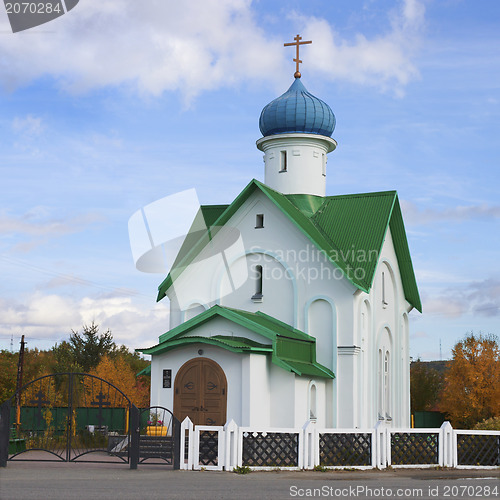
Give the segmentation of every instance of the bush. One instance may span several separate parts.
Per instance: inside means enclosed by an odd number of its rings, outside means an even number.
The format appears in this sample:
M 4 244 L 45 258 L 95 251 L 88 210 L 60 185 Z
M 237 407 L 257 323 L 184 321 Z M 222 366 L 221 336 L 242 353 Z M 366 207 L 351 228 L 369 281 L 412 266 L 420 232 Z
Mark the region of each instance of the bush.
M 233 472 L 237 473 L 238 474 L 247 474 L 251 472 L 251 471 L 250 467 L 246 466 L 237 466 L 233 468 Z
M 474 430 L 500 430 L 500 416 L 496 416 L 498 417 L 494 417 L 487 419 L 486 419 L 480 422 L 474 426 Z

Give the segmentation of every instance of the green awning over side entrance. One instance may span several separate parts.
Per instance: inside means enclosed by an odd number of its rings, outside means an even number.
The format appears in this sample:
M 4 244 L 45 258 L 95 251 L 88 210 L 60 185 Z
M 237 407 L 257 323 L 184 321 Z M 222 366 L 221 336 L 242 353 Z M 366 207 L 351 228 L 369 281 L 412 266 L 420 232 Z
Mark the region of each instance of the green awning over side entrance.
M 179 347 L 198 343 L 212 345 L 237 353 L 252 353 L 270 355 L 273 363 L 300 376 L 304 375 L 327 378 L 335 378 L 333 372 L 316 361 L 316 339 L 262 312 L 253 313 L 216 305 L 161 336 L 159 344 L 151 347 L 136 350 L 145 354 L 156 355 L 164 353 Z M 188 336 L 188 333 L 217 317 L 222 317 L 261 336 L 269 342 L 260 343 L 246 337 L 221 335 L 207 336 L 196 335 Z

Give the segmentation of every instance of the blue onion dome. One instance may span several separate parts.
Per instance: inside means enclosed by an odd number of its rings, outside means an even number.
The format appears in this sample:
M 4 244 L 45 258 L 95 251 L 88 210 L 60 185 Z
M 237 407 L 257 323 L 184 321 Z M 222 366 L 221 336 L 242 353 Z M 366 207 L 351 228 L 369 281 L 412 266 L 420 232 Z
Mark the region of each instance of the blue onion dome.
M 323 101 L 309 93 L 300 80 L 300 78 L 296 78 L 294 82 L 285 93 L 265 106 L 261 113 L 259 124 L 260 130 L 264 137 L 271 135 L 287 133 L 303 133 L 323 135 L 329 137 L 331 136 L 334 130 L 336 122 L 335 116 L 330 107 Z

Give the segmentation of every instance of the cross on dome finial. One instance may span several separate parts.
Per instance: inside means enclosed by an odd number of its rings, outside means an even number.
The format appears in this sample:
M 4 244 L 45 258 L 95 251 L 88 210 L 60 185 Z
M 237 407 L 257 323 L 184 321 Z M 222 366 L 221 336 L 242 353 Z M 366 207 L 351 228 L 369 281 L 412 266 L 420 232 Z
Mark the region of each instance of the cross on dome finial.
M 296 58 L 292 60 L 297 63 L 296 64 L 296 71 L 294 75 L 295 78 L 300 78 L 301 74 L 299 70 L 299 64 L 303 62 L 299 59 L 299 46 L 302 45 L 306 44 L 310 44 L 313 42 L 311 41 L 299 41 L 303 39 L 297 34 L 298 35 L 294 38 L 295 42 L 287 43 L 284 44 L 285 48 L 287 46 L 296 46 Z

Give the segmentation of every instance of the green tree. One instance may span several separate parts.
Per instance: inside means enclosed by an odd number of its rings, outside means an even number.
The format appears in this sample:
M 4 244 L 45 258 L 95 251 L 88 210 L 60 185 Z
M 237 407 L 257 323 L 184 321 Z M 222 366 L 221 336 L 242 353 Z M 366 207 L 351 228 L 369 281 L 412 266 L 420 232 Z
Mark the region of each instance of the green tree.
M 475 336 L 472 332 L 456 344 L 452 351 L 453 357 L 445 378 L 445 385 L 440 403 L 440 409 L 448 414 L 452 423 L 456 427 L 472 428 L 477 423 L 490 418 L 500 416 L 500 356 L 498 339 L 495 335 Z
M 136 374 L 148 366 L 151 362 L 141 358 L 140 353 L 134 352 L 130 352 L 128 348 L 124 345 L 119 346 L 111 353 L 110 357 L 114 359 L 121 357 L 131 368 Z
M 83 368 L 76 362 L 72 345 L 68 341 L 64 341 L 59 344 L 57 344 L 51 349 L 52 355 L 52 364 L 51 369 L 53 373 L 79 372 L 83 372 Z
M 81 334 L 72 330 L 69 342 L 73 358 L 73 362 L 80 367 L 86 373 L 90 372 L 93 368 L 97 367 L 103 356 L 112 354 L 116 349 L 116 345 L 113 340 L 111 332 L 109 329 L 103 333 L 99 333 L 99 326 L 92 322 L 91 325 L 84 325 Z
M 430 367 L 419 359 L 411 365 L 410 378 L 410 389 L 411 409 L 412 413 L 416 411 L 427 411 L 435 409 L 438 403 L 443 386 L 444 378 L 444 374 L 439 372 L 435 369 Z
M 18 357 L 18 353 L 12 353 L 6 350 L 0 350 L 0 404 L 12 397 L 15 391 L 16 387 Z

